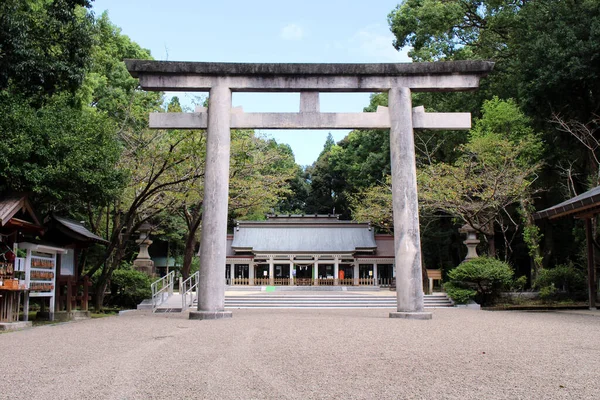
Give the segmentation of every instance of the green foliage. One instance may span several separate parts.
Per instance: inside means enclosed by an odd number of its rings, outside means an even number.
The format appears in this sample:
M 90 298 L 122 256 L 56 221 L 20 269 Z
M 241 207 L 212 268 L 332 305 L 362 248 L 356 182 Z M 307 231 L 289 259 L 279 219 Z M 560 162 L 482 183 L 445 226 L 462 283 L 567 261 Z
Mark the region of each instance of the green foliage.
M 151 298 L 151 280 L 146 274 L 132 269 L 128 266 L 125 266 L 114 271 L 110 280 L 110 285 L 111 295 L 109 299 L 110 304 L 119 307 L 129 309 L 135 308 L 142 300 Z
M 464 262 L 447 274 L 451 283 L 456 287 L 466 289 L 474 289 L 477 293 L 475 296 L 476 301 L 483 305 L 487 305 L 492 304 L 502 290 L 511 286 L 513 275 L 513 271 L 510 265 L 494 258 L 484 257 L 480 257 Z
M 527 285 L 527 276 L 523 275 L 513 281 L 512 286 L 512 290 L 519 292 L 520 292 L 524 290 L 526 285 Z
M 391 176 L 387 176 L 384 184 L 370 187 L 366 189 L 361 190 L 355 195 L 350 197 L 350 203 L 353 210 L 352 216 L 355 221 L 367 221 L 372 223 L 379 231 L 387 233 L 393 233 L 392 197 L 391 186 Z
M 459 218 L 488 236 L 488 244 L 493 245 L 496 224 L 504 225 L 504 220 L 514 222 L 508 207 L 530 197 L 532 191 L 531 186 L 537 177 L 543 145 L 538 135 L 534 133 L 529 125 L 529 121 L 512 100 L 504 101 L 495 98 L 485 102 L 482 108 L 482 118 L 478 120 L 470 133 L 468 142 L 460 147 L 461 155 L 454 163 L 433 162 L 418 169 L 417 174 L 421 204 L 424 210 L 430 213 L 443 212 Z M 496 252 L 491 245 L 490 254 Z
M 477 291 L 472 289 L 466 288 L 461 287 L 451 282 L 444 283 L 444 289 L 449 297 L 457 304 L 465 304 L 474 299 L 477 295 Z
M 553 300 L 557 294 L 557 290 L 553 282 L 549 286 L 545 286 L 539 289 L 539 296 L 542 300 L 549 301 Z
M 40 105 L 43 98 L 64 90 L 74 92 L 82 82 L 85 70 L 89 63 L 93 40 L 91 28 L 93 17 L 84 7 L 90 8 L 90 0 L 57 0 L 53 1 L 39 0 L 3 0 L 0 4 L 0 90 L 10 89 L 11 93 L 17 93 L 24 96 L 33 103 Z
M 528 2 L 518 16 L 518 24 L 513 33 L 514 65 L 512 69 L 518 77 L 518 88 L 526 109 L 533 114 L 548 120 L 554 111 L 585 124 L 597 114 L 600 106 L 600 64 L 597 59 L 600 52 L 600 7 L 597 0 L 539 0 Z
M 4 92 L 0 96 L 0 178 L 0 191 L 5 192 L 15 191 L 31 193 L 38 210 L 42 213 L 51 208 L 58 211 L 82 209 L 88 205 L 103 205 L 123 186 L 124 175 L 115 169 L 121 150 L 115 136 L 115 124 L 104 114 L 88 108 L 82 109 L 70 106 L 70 101 L 66 95 L 55 96 L 47 101 L 45 105 L 37 109 L 30 106 L 28 102 Z
M 540 272 L 538 277 L 535 281 L 533 286 L 541 291 L 551 287 L 553 287 L 555 292 L 558 291 L 565 293 L 580 293 L 585 291 L 586 287 L 586 279 L 585 275 L 575 268 L 573 264 L 562 264 L 550 269 L 545 269 Z
M 509 0 L 404 0 L 388 17 L 390 27 L 396 38 L 393 44 L 398 49 L 408 46 L 413 47 L 409 54 L 415 61 L 432 61 L 442 59 L 454 59 L 491 58 L 499 54 L 507 40 L 510 29 L 515 23 L 515 17 L 522 3 Z

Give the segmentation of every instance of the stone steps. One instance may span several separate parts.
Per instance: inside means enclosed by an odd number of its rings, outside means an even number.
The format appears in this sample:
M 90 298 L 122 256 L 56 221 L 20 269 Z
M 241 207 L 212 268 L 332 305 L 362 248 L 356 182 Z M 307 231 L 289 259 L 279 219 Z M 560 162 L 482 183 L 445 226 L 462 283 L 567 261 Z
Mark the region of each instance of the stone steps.
M 225 308 L 230 309 L 270 308 L 323 309 L 366 309 L 370 308 L 387 309 L 396 309 L 396 298 L 395 293 L 375 292 L 371 294 L 359 293 L 347 293 L 336 291 L 327 293 L 319 292 L 297 294 L 288 292 L 284 293 L 265 292 L 259 293 L 249 293 L 239 292 L 227 294 L 225 298 Z M 424 295 L 424 308 L 454 307 L 452 301 L 443 293 L 436 293 L 432 295 Z M 181 312 L 180 299 L 176 293 L 167 304 L 162 305 L 157 308 L 156 313 Z M 194 309 L 198 306 L 196 301 L 190 308 Z
M 225 301 L 225 308 L 241 309 L 242 308 L 307 308 L 311 309 L 320 308 L 396 308 L 396 296 L 384 295 L 374 295 L 354 294 L 350 295 L 336 294 L 283 295 L 271 294 L 262 294 L 246 295 L 240 294 L 226 296 Z M 426 308 L 449 307 L 453 306 L 451 300 L 444 294 L 436 294 L 424 296 L 424 304 Z

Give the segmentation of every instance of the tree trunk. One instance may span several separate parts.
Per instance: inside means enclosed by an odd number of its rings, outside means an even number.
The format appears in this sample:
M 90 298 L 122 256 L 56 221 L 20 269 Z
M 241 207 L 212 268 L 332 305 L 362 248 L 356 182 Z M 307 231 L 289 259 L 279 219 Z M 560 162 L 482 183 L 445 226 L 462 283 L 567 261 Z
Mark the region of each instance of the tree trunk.
M 183 211 L 184 219 L 188 228 L 188 235 L 186 239 L 182 269 L 181 273 L 184 280 L 188 278 L 190 274 L 190 270 L 194 255 L 194 251 L 198 242 L 196 236 L 202 220 L 202 215 L 201 208 L 202 204 L 198 204 L 196 208 L 191 213 L 188 208 L 184 206 Z
M 543 256 L 540 247 L 540 243 L 542 236 L 540 230 L 534 222 L 532 200 L 529 198 L 525 198 L 521 200 L 521 215 L 524 223 L 523 234 L 524 240 L 528 247 L 528 253 L 530 257 L 530 280 L 532 284 L 535 282 L 540 272 L 543 268 Z
M 425 294 L 431 294 L 429 291 L 429 281 L 426 267 L 423 264 L 422 267 L 422 282 L 423 290 Z
M 96 312 L 101 312 L 103 308 L 104 297 L 107 285 L 107 278 L 102 273 L 96 285 L 94 299 L 94 307 Z
M 493 234 L 486 234 L 486 236 L 488 243 L 488 255 L 493 258 L 496 257 L 495 235 L 495 234 L 491 233 Z
M 185 280 L 189 277 L 190 273 L 191 265 L 193 260 L 195 247 L 196 247 L 197 241 L 194 234 L 190 234 L 186 240 L 182 269 L 181 271 L 183 279 Z

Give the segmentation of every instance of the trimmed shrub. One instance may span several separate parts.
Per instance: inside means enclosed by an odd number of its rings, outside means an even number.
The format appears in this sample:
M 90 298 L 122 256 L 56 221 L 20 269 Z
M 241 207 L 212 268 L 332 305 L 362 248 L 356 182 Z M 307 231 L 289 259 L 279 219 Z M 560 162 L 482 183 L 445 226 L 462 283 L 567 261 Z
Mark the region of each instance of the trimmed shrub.
M 123 268 L 114 271 L 111 278 L 110 285 L 111 292 L 110 299 L 110 304 L 119 307 L 129 309 L 135 308 L 142 300 L 151 298 L 151 280 L 146 274 L 132 269 Z
M 472 289 L 458 287 L 452 283 L 450 282 L 444 284 L 444 288 L 448 296 L 457 304 L 466 304 L 476 296 L 477 292 Z
M 534 283 L 534 287 L 539 289 L 550 286 L 553 284 L 557 291 L 568 292 L 578 292 L 585 291 L 586 287 L 586 278 L 583 273 L 576 269 L 572 264 L 566 265 L 558 265 L 551 269 L 545 269 L 541 270 L 538 277 Z
M 469 289 L 476 292 L 474 296 L 475 301 L 482 305 L 489 305 L 493 303 L 503 289 L 510 287 L 513 281 L 513 271 L 509 264 L 493 258 L 485 257 L 481 257 L 464 262 L 447 274 L 453 287 L 463 289 Z
M 545 269 L 541 270 L 533 286 L 539 290 L 541 298 L 545 300 L 558 300 L 562 298 L 584 298 L 586 293 L 586 276 L 572 264 L 562 264 L 550 269 Z

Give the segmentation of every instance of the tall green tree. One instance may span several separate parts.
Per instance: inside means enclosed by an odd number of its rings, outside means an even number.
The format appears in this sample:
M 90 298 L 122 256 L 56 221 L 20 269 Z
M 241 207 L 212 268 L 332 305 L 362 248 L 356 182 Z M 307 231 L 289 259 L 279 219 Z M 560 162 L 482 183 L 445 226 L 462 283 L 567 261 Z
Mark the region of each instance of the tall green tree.
M 20 98 L 3 92 L 0 97 L 0 193 L 23 192 L 29 193 L 32 201 L 36 204 L 38 212 L 43 213 L 52 210 L 63 213 L 86 209 L 87 205 L 94 206 L 104 205 L 118 193 L 124 182 L 125 177 L 124 172 L 114 169 L 122 149 L 115 135 L 116 124 L 104 114 L 90 108 L 75 108 L 70 105 L 70 98 L 66 95 L 55 95 L 40 108 L 34 108 Z
M 13 93 L 20 94 L 38 106 L 44 98 L 63 91 L 75 92 L 79 87 L 90 61 L 91 49 L 93 42 L 92 24 L 94 19 L 88 9 L 92 3 L 87 0 L 3 0 L 0 4 L 0 90 L 9 90 Z

